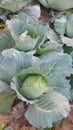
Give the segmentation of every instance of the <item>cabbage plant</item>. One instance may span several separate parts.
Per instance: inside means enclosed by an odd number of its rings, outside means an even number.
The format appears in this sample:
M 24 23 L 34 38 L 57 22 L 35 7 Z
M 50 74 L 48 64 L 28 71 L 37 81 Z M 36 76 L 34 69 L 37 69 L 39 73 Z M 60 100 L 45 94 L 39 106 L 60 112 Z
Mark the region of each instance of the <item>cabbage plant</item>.
M 41 43 L 47 34 L 49 30 L 49 25 L 43 25 L 41 22 L 41 24 L 36 21 L 25 14 L 24 13 L 20 13 L 22 14 L 16 15 L 10 20 L 12 21 L 8 21 L 7 19 L 7 25 L 9 28 L 11 32 L 11 34 L 13 38 L 15 41 L 15 48 L 21 51 L 27 51 L 25 52 L 32 50 L 34 50 L 38 45 L 39 44 Z
M 61 45 L 60 45 L 56 42 L 60 42 L 59 38 L 58 37 L 54 32 L 52 29 L 51 30 L 48 24 L 43 25 L 45 24 L 41 23 L 37 23 L 39 22 L 31 18 L 27 15 L 23 13 L 22 13 L 18 15 L 16 15 L 10 20 L 12 21 L 7 20 L 6 22 L 8 27 L 9 28 L 13 39 L 14 39 L 15 43 L 14 49 L 15 47 L 18 50 L 27 52 L 35 49 L 37 54 L 41 54 L 48 51 L 58 50 L 61 51 L 62 49 Z
M 73 14 L 72 13 L 69 13 L 62 15 L 56 18 L 54 22 L 54 27 L 55 31 L 59 34 L 62 41 L 64 43 L 68 46 L 69 46 L 73 47 Z
M 70 75 L 72 72 L 72 60 L 71 56 L 62 52 L 57 51 L 53 51 L 45 53 L 38 57 L 33 56 L 33 53 L 35 52 L 26 53 L 22 51 L 18 51 L 18 50 L 11 48 L 13 49 L 7 49 L 2 51 L 0 55 L 0 105 L 1 105 L 0 109 L 0 113 L 5 114 L 9 112 L 10 112 L 10 110 L 15 98 L 17 97 L 23 101 L 26 102 L 26 107 L 27 109 L 25 115 L 26 118 L 29 122 L 31 124 L 37 128 L 44 128 L 48 127 L 51 128 L 54 122 L 56 122 L 60 120 L 64 117 L 68 117 L 67 116 L 70 110 L 69 100 L 70 98 L 70 85 L 69 80 L 66 79 L 66 76 L 70 76 Z
M 39 0 L 41 4 L 47 8 L 53 9 L 59 11 L 63 11 L 68 9 L 73 8 L 73 0 L 57 0 L 59 1 L 55 0 Z

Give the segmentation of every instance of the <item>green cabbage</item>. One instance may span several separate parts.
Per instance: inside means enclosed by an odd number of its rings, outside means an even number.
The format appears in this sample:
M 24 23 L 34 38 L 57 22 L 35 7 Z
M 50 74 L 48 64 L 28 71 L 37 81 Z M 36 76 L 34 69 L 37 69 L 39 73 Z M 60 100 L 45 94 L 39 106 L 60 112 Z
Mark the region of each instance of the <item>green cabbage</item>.
M 26 32 L 22 33 L 19 37 L 15 44 L 16 49 L 23 51 L 29 51 L 35 49 L 36 45 L 38 41 L 39 37 L 35 38 L 33 38 L 27 34 L 27 30 Z
M 37 75 L 38 76 L 32 75 L 34 76 L 28 76 L 23 83 L 21 88 L 20 89 L 20 93 L 21 91 L 22 95 L 29 99 L 33 99 L 38 97 L 42 95 L 46 90 L 46 83 L 45 79 L 41 76 Z
M 62 119 L 63 117 L 67 117 L 68 114 L 70 110 L 69 100 L 70 98 L 70 86 L 69 82 L 66 78 L 66 76 L 70 76 L 70 75 L 72 72 L 72 60 L 71 56 L 62 52 L 57 51 L 53 51 L 45 53 L 42 55 L 38 57 L 33 56 L 33 53 L 35 52 L 26 53 L 22 51 L 16 51 L 18 50 L 11 48 L 13 49 L 8 49 L 1 52 L 0 57 L 0 104 L 1 105 L 0 109 L 0 113 L 5 114 L 9 112 L 15 98 L 17 97 L 21 100 L 27 103 L 27 109 L 25 115 L 26 118 L 29 122 L 31 124 L 37 128 L 44 128 L 48 127 L 51 128 L 53 124 L 53 122 L 57 122 L 57 121 Z M 32 117 L 31 119 L 31 115 L 32 113 Z

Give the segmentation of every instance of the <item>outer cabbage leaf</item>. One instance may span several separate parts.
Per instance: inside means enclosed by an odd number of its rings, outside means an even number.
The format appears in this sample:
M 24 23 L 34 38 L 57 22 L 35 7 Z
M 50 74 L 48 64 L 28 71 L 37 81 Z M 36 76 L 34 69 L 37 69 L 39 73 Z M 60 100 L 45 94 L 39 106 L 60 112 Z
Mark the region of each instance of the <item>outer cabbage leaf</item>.
M 0 80 L 0 113 L 2 114 L 6 114 L 11 111 L 11 107 L 13 103 L 15 98 L 16 98 L 16 95 L 14 91 L 12 90 L 11 89 L 9 85 L 5 82 Z
M 47 1 L 42 0 L 38 0 L 47 8 L 48 8 L 48 6 Z
M 70 76 L 71 73 L 73 73 L 72 68 L 72 60 L 70 56 L 66 54 L 61 54 L 56 56 L 56 53 L 51 54 L 47 53 L 45 54 L 44 54 L 39 58 L 41 58 L 43 63 L 42 63 L 40 68 L 43 73 L 48 80 L 47 86 L 49 87 L 50 86 L 52 90 L 54 90 L 58 92 L 59 92 L 64 95 L 68 98 L 70 98 L 70 86 L 69 82 L 66 78 L 66 76 Z M 52 57 L 51 59 L 49 58 Z
M 41 70 L 45 73 L 48 78 L 49 74 L 51 74 L 51 76 L 53 75 L 57 75 L 61 74 L 59 75 L 69 76 L 71 74 L 72 70 L 72 60 L 71 56 L 67 54 L 59 53 L 59 54 L 54 52 L 52 53 L 53 52 L 48 53 L 50 52 L 46 53 L 40 56 L 41 61 L 42 59 L 43 64 L 41 66 Z M 44 70 L 43 68 L 44 66 Z M 51 57 L 52 56 L 54 57 Z
M 73 37 L 73 14 L 72 13 L 68 13 L 66 16 L 67 21 L 66 24 L 66 35 L 71 38 Z
M 0 34 L 0 51 L 5 50 L 3 49 L 8 49 L 13 47 L 15 42 L 14 41 L 9 31 L 1 31 Z
M 0 93 L 0 113 L 2 114 L 6 114 L 10 112 L 11 111 L 11 107 L 13 103 L 15 98 L 16 98 L 16 94 L 14 93 L 15 92 L 11 90 L 11 92 L 4 92 Z
M 32 75 L 36 75 L 34 74 L 38 75 L 41 75 L 45 78 L 43 74 L 40 70 L 40 65 L 37 67 L 38 66 L 34 67 L 30 67 L 26 69 L 24 69 L 18 74 L 19 78 L 19 79 L 24 80 L 27 76 Z M 41 63 L 40 62 L 40 64 L 41 64 Z
M 63 55 L 63 50 L 60 51 L 62 52 L 56 51 L 50 51 L 43 54 L 39 57 L 42 61 L 43 62 L 48 62 L 46 61 L 50 60 L 48 61 L 53 60 L 54 57 L 54 59 L 60 56 L 61 55 Z M 48 57 L 48 58 L 47 59 L 47 57 Z
M 65 97 L 58 93 L 54 92 L 48 94 L 46 94 L 38 98 L 36 102 L 32 105 L 29 105 L 28 109 L 27 110 L 25 115 L 28 121 L 34 126 L 38 128 L 43 128 L 50 127 L 48 128 L 52 127 L 53 122 L 57 122 L 57 121 L 62 119 L 62 118 L 67 116 L 69 112 L 70 108 L 68 101 Z M 32 119 L 31 117 L 32 114 Z
M 6 22 L 6 23 L 9 28 L 11 32 L 11 34 L 14 40 L 18 40 L 17 39 L 19 36 L 23 31 L 24 21 L 26 23 L 25 19 L 27 18 L 26 15 L 24 20 L 23 17 L 20 15 L 17 16 L 13 16 L 15 17 L 9 21 L 8 19 Z
M 1 0 L 0 3 L 0 7 L 4 8 L 13 12 L 17 11 L 23 7 L 25 3 L 26 5 L 27 2 L 31 2 L 31 0 Z
M 10 86 L 5 82 L 1 80 L 0 81 L 0 93 L 3 92 L 9 91 L 10 90 Z
M 62 43 L 59 37 L 54 30 L 50 28 L 48 33 L 47 38 L 51 43 L 56 42 L 61 44 Z
M 40 6 L 38 5 L 34 5 L 29 7 L 24 7 L 22 10 L 23 13 L 26 14 L 31 17 L 35 20 L 38 20 L 39 16 L 40 18 L 41 13 Z
M 1 64 L 0 65 L 0 77 L 1 79 L 6 81 L 9 82 L 10 82 L 13 77 L 14 76 L 24 68 L 27 68 L 31 66 L 35 66 L 39 64 L 40 62 L 40 60 L 36 57 L 31 54 L 30 55 L 24 52 L 20 52 L 14 49 L 9 49 L 2 51 L 1 55 L 0 58 L 1 56 L 0 60 Z
M 61 15 L 60 17 L 55 19 L 54 24 L 55 31 L 60 35 L 64 35 L 65 34 L 66 22 L 66 16 L 62 15 L 64 16 Z
M 58 76 L 60 75 L 56 76 L 49 77 L 49 81 L 47 85 L 48 87 L 51 86 L 51 90 L 53 90 L 60 93 L 66 97 L 67 99 L 71 99 L 71 94 L 70 90 L 71 90 L 70 80 L 68 80 L 65 78 L 63 77 L 65 76 Z M 51 78 L 52 78 L 52 79 L 51 80 Z
M 49 0 L 43 1 L 45 0 L 39 0 L 41 4 L 48 8 L 50 8 L 58 11 L 62 11 L 66 10 L 70 8 L 73 8 L 73 1 L 71 0 L 61 0 L 63 1 L 57 0 L 59 1 L 53 0 Z
M 42 42 L 37 46 L 36 51 L 37 54 L 42 54 L 46 52 L 56 52 L 54 51 L 59 52 L 61 52 L 59 53 L 63 52 L 62 47 L 63 46 L 59 44 L 54 41 L 50 41 L 49 43 L 49 41 L 45 43 L 43 42 Z

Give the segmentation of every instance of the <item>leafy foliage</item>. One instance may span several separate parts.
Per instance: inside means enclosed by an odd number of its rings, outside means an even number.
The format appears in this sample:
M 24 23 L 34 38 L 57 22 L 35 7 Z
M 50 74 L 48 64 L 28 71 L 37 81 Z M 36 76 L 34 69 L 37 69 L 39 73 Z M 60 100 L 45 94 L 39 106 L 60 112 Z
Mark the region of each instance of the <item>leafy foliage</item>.
M 23 7 L 25 3 L 26 5 L 27 2 L 31 2 L 31 0 L 1 0 L 0 3 L 0 7 L 11 11 L 13 12 L 17 11 Z
M 28 16 L 24 14 L 21 13 L 21 16 L 20 14 L 14 17 L 11 21 L 7 21 L 7 25 L 8 25 L 11 31 L 12 36 L 15 41 L 15 47 L 19 50 L 25 51 L 29 51 L 35 49 L 35 48 L 45 37 L 49 30 L 49 26 L 48 25 L 44 25 L 39 23 L 32 19 Z M 30 41 L 30 45 L 29 43 Z M 26 44 L 27 42 L 27 46 Z
M 11 85 L 11 88 L 16 91 L 16 92 L 18 96 L 21 100 L 29 102 L 28 109 L 26 113 L 29 113 L 25 115 L 27 116 L 26 117 L 29 121 L 31 123 L 35 126 L 38 127 L 42 127 L 44 128 L 48 126 L 52 127 L 52 123 L 54 121 L 56 121 L 62 118 L 62 116 L 58 115 L 59 118 L 55 117 L 54 118 L 54 114 L 52 115 L 53 117 L 52 121 L 50 124 L 43 124 L 43 122 L 45 123 L 45 120 L 47 120 L 46 114 L 48 114 L 49 113 L 45 113 L 47 107 L 47 112 L 49 112 L 49 108 L 50 106 L 45 106 L 46 100 L 44 97 L 45 96 L 49 96 L 50 93 L 57 92 L 59 96 L 60 92 L 62 95 L 60 96 L 64 96 L 63 95 L 67 98 L 66 100 L 70 98 L 70 86 L 69 81 L 67 81 L 65 77 L 70 75 L 72 71 L 71 65 L 72 61 L 70 56 L 65 54 L 63 54 L 59 55 L 58 52 L 54 59 L 54 55 L 49 61 L 49 52 L 46 56 L 46 54 L 44 54 L 40 57 L 41 61 L 41 62 L 38 66 L 32 67 L 27 68 L 29 69 L 24 69 L 20 72 L 18 76 L 13 78 Z M 43 77 L 44 77 L 43 82 L 41 80 L 41 84 L 44 83 L 44 78 L 46 82 L 45 90 L 43 85 L 42 93 L 41 91 L 41 87 L 39 90 L 40 84 L 39 85 L 40 77 L 42 78 Z M 41 101 L 40 105 L 41 108 L 42 104 L 44 108 L 44 111 L 42 112 L 40 107 L 39 109 L 38 106 L 38 102 L 40 101 L 40 100 L 45 102 L 43 103 Z M 41 123 L 38 124 L 37 121 L 39 121 L 39 118 L 40 116 L 41 118 Z M 32 95 L 34 95 L 34 91 L 36 91 L 37 89 L 36 97 Z M 37 77 L 38 79 L 36 84 L 35 77 Z M 32 113 L 32 118 L 31 120 L 30 113 Z M 70 107 L 65 107 L 68 108 L 66 112 L 68 112 L 69 108 Z M 43 114 L 42 117 L 41 117 L 41 113 L 44 113 Z M 40 94 L 39 98 L 38 99 L 39 92 Z M 49 97 L 48 97 L 46 97 L 48 101 Z M 59 78 L 61 79 L 59 83 Z M 68 84 L 68 88 L 67 86 L 64 86 Z M 24 90 L 21 92 L 22 88 Z M 32 81 L 32 76 L 33 78 L 33 82 Z M 50 101 L 51 101 L 51 97 L 50 96 Z M 33 118 L 36 117 L 37 117 L 37 119 Z M 26 97 L 26 93 L 27 91 L 27 95 Z M 66 117 L 66 113 L 64 113 L 65 115 Z M 43 119 L 43 117 L 44 117 L 46 118 Z M 22 86 L 25 85 L 25 87 Z M 40 109 L 40 111 L 37 110 Z M 56 118 L 56 120 L 53 119 Z M 33 86 L 32 83 L 34 84 Z M 35 89 L 34 87 L 35 84 Z M 38 85 L 38 90 L 37 88 Z M 57 95 L 56 97 L 58 98 Z M 53 55 L 52 53 L 51 55 Z M 47 56 L 47 60 L 46 58 Z M 28 79 L 28 83 L 27 81 Z M 30 83 L 31 85 L 29 85 Z M 30 97 L 29 95 L 30 93 Z M 62 110 L 64 110 L 63 108 Z M 52 112 L 52 110 L 50 111 Z M 42 98 L 44 99 L 41 99 Z M 65 103 L 64 104 L 65 106 Z M 57 109 L 57 106 L 56 107 Z
M 47 127 L 51 128 L 49 127 L 52 127 L 52 123 L 53 121 L 57 122 L 59 120 L 64 116 L 66 115 L 64 114 L 68 114 L 64 112 L 68 112 L 69 106 L 68 101 L 61 95 L 55 92 L 51 92 L 53 93 L 43 95 L 43 96 L 39 98 L 37 102 L 35 102 L 35 104 L 29 106 L 25 115 L 27 119 L 28 119 L 30 123 L 34 125 L 34 126 L 39 128 L 43 127 L 43 128 Z M 62 98 L 63 102 L 62 104 L 60 100 L 61 100 Z M 32 120 L 31 117 L 31 112 L 32 114 Z M 47 101 L 47 105 L 46 103 Z M 65 105 L 66 103 L 66 107 Z M 67 107 L 67 111 L 66 109 Z M 35 118 L 36 116 L 36 120 Z
M 72 30 L 73 24 L 72 26 L 73 22 L 73 14 L 71 13 L 67 13 L 66 15 L 62 15 L 59 17 L 55 19 L 54 24 L 55 31 L 60 35 L 62 35 L 60 37 L 63 43 L 67 45 L 68 46 L 69 46 L 73 47 L 73 28 Z M 66 36 L 65 37 L 65 35 L 66 35 Z
M 73 8 L 73 1 L 71 0 L 61 0 L 63 1 L 57 0 L 59 1 L 53 0 L 49 0 L 43 1 L 45 0 L 39 0 L 41 3 L 43 5 L 47 8 L 51 8 L 58 11 L 62 11 L 66 10 L 70 8 Z
M 31 2 L 31 0 L 14 0 L 1 0 L 0 3 L 0 7 L 1 13 L 0 18 L 4 21 L 6 29 L 5 28 L 0 31 L 0 105 L 1 105 L 0 109 L 0 113 L 2 114 L 6 114 L 10 112 L 11 110 L 12 105 L 16 97 L 26 103 L 27 110 L 26 111 L 25 116 L 29 123 L 37 128 L 44 128 L 42 129 L 49 127 L 50 129 L 53 125 L 53 123 L 58 121 L 62 119 L 63 118 L 67 117 L 70 110 L 70 106 L 69 101 L 73 95 L 73 91 L 72 87 L 73 79 L 72 75 L 73 73 L 73 14 L 69 12 L 68 13 L 64 12 L 58 15 L 53 15 L 53 22 L 54 28 L 51 29 L 51 28 L 50 24 L 41 22 L 39 22 L 40 12 L 41 14 L 40 6 L 38 5 L 33 5 L 25 6 L 26 3 Z M 67 0 L 59 1 L 54 1 L 56 0 L 51 1 L 47 0 L 48 1 L 39 0 L 45 7 L 50 8 L 61 11 L 65 10 L 69 8 L 73 7 L 72 0 L 68 1 Z M 9 12 L 12 10 L 13 14 Z M 67 4 L 63 4 L 64 1 Z M 32 114 L 32 119 L 31 117 Z
M 11 36 L 10 32 L 6 30 L 6 31 L 1 30 L 0 33 L 0 51 L 5 50 L 3 49 L 8 49 L 13 47 L 15 43 L 12 37 Z

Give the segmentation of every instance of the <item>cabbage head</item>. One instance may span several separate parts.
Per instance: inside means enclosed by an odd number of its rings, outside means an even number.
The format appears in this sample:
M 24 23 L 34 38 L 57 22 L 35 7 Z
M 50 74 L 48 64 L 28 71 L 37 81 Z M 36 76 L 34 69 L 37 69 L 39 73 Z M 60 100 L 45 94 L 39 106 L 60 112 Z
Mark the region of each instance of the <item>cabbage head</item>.
M 7 25 L 10 30 L 12 36 L 15 41 L 15 48 L 18 50 L 28 52 L 26 51 L 30 51 L 36 49 L 37 47 L 43 40 L 46 36 L 49 30 L 49 26 L 50 25 L 46 24 L 45 25 L 41 23 L 41 24 L 32 19 L 28 16 L 24 14 L 20 14 L 22 15 L 16 15 L 9 21 L 8 19 L 7 24 Z
M 41 76 L 37 75 L 32 75 L 34 76 L 28 76 L 23 83 L 21 89 L 20 87 L 20 91 L 22 95 L 29 99 L 34 99 L 38 97 L 43 94 L 46 90 L 46 83 L 45 79 Z

